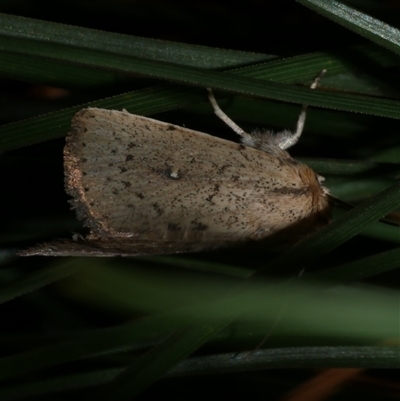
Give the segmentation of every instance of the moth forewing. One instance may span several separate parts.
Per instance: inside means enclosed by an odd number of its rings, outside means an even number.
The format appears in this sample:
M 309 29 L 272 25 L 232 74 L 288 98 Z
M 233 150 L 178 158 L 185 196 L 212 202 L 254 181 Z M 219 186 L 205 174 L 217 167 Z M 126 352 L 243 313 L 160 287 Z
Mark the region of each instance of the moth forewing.
M 65 150 L 66 191 L 73 197 L 71 202 L 79 217 L 83 218 L 95 237 L 127 237 L 133 240 L 231 242 L 252 239 L 261 239 L 299 222 L 320 211 L 319 186 L 314 173 L 306 166 L 295 161 L 284 151 L 274 155 L 195 131 L 126 112 L 100 109 L 84 109 L 77 113 L 72 122 L 72 132 L 68 135 Z

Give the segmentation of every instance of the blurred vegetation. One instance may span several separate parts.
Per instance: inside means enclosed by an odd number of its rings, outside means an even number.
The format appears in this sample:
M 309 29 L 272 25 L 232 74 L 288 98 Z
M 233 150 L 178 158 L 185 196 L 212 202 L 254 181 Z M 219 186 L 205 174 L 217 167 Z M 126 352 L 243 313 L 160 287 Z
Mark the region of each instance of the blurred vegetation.
M 353 0 L 340 3 L 317 0 L 262 2 L 252 0 L 236 5 L 213 1 L 90 1 L 48 2 L 0 1 L 0 120 L 0 169 L 3 185 L 0 261 L 1 317 L 0 400 L 125 400 L 155 397 L 180 399 L 257 397 L 293 400 L 308 393 L 308 399 L 370 399 L 389 400 L 398 398 L 399 338 L 399 227 L 377 221 L 389 212 L 400 212 L 400 139 L 399 135 L 400 101 L 399 80 L 400 6 L 395 2 Z M 334 196 L 359 206 L 349 212 L 335 208 L 334 223 L 284 254 L 277 254 L 270 249 L 226 249 L 195 254 L 128 258 L 17 258 L 16 251 L 52 238 L 71 238 L 71 232 L 86 233 L 69 207 L 63 186 L 62 150 L 72 115 L 84 105 L 126 110 L 234 140 L 236 136 L 213 115 L 204 87 L 212 86 L 225 112 L 243 128 L 293 129 L 302 103 L 310 104 L 305 131 L 299 144 L 289 152 L 321 173 Z M 328 70 L 317 91 L 308 90 L 309 83 L 324 67 Z

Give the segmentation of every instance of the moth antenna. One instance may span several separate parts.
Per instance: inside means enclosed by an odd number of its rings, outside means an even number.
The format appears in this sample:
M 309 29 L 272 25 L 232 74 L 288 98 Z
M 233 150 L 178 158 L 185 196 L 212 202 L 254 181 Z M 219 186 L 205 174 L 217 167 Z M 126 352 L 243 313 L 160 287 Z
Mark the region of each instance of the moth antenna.
M 244 139 L 251 139 L 251 135 L 247 133 L 232 120 L 224 113 L 218 104 L 215 98 L 211 88 L 207 88 L 209 100 L 214 110 L 214 113 L 227 125 L 236 133 L 242 137 Z
M 277 153 L 281 150 L 285 150 L 297 143 L 303 131 L 305 122 L 308 105 L 303 105 L 302 109 L 297 121 L 295 132 L 286 130 L 276 133 L 268 131 L 263 133 L 256 131 L 248 134 L 226 115 L 219 106 L 215 98 L 211 89 L 207 88 L 209 100 L 213 108 L 216 115 L 241 137 L 241 141 L 244 145 L 268 152 Z M 323 69 L 318 75 L 311 84 L 310 88 L 315 90 L 320 80 L 327 70 Z
M 297 143 L 300 138 L 304 128 L 306 117 L 306 113 L 309 105 L 302 105 L 302 109 L 297 121 L 296 126 L 296 131 L 293 133 L 286 131 L 284 131 L 281 136 L 279 133 L 276 135 L 280 136 L 279 140 L 277 144 L 280 148 L 284 150 L 292 146 Z M 314 80 L 311 85 L 309 89 L 314 89 L 317 87 L 320 80 L 326 72 L 328 70 L 323 69 Z

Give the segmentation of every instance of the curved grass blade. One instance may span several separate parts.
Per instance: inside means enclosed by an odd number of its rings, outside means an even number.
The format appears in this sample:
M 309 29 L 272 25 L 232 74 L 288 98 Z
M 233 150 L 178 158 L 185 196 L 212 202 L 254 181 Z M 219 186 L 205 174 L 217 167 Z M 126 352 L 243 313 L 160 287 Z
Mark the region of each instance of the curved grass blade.
M 295 0 L 307 7 L 362 36 L 365 37 L 379 45 L 385 47 L 395 53 L 400 54 L 400 31 L 396 28 L 385 23 L 369 15 L 359 11 L 342 3 L 336 1 L 314 0 Z
M 329 282 L 336 281 L 342 284 L 349 281 L 359 281 L 400 267 L 400 248 L 395 248 L 395 249 L 364 258 L 359 259 L 355 261 L 321 271 L 306 274 L 305 278 L 309 277 L 313 280 L 325 280 Z
M 173 62 L 178 59 L 180 64 L 202 68 L 221 68 L 261 62 L 273 57 L 267 55 L 199 46 L 180 43 L 107 32 L 86 28 L 0 13 L 0 38 L 14 38 L 19 39 L 21 44 L 25 41 L 34 47 L 34 42 L 42 42 L 61 46 L 54 49 L 62 49 L 64 45 L 70 48 L 77 48 L 91 50 L 96 50 L 106 53 L 112 53 L 160 61 Z
M 25 275 L 15 280 L 7 286 L 2 288 L 0 294 L 0 304 L 7 302 L 15 298 L 57 281 L 76 273 L 80 269 L 70 261 L 57 263 L 50 267 L 46 267 L 30 274 Z
M 145 115 L 168 110 L 199 100 L 199 96 L 194 92 L 183 89 L 172 90 L 168 87 L 160 88 L 149 88 L 112 97 L 96 101 L 51 113 L 41 116 L 1 126 L 0 129 L 0 150 L 4 151 L 18 148 L 65 136 L 69 132 L 71 119 L 76 112 L 85 107 L 93 107 L 117 109 L 126 109 L 130 112 L 136 114 Z

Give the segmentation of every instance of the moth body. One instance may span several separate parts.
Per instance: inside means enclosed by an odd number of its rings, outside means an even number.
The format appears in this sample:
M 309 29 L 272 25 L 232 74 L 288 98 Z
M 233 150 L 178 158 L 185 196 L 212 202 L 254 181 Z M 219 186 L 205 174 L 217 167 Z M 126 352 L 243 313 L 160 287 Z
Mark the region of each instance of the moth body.
M 92 231 L 91 237 L 119 237 L 155 241 L 180 241 L 233 242 L 268 237 L 284 229 L 325 212 L 328 205 L 325 188 L 320 185 L 317 175 L 307 166 L 291 158 L 287 152 L 273 146 L 269 152 L 263 151 L 185 128 L 121 111 L 98 109 L 83 109 L 75 115 L 65 149 L 66 190 L 72 197 L 71 203 L 78 215 Z
M 216 114 L 241 136 L 241 144 L 124 111 L 89 108 L 79 111 L 72 119 L 72 131 L 67 135 L 64 157 L 66 191 L 72 198 L 70 202 L 77 215 L 91 231 L 85 240 L 64 241 L 47 244 L 24 254 L 57 255 L 127 256 L 146 253 L 166 253 L 199 250 L 253 240 L 282 240 L 290 245 L 327 223 L 330 216 L 330 204 L 327 190 L 322 184 L 323 179 L 307 166 L 293 159 L 285 149 L 296 143 L 304 126 L 305 106 L 300 116 L 295 134 L 287 131 L 276 134 L 270 132 L 247 134 L 224 114 L 209 91 L 209 98 Z

